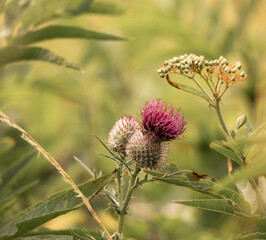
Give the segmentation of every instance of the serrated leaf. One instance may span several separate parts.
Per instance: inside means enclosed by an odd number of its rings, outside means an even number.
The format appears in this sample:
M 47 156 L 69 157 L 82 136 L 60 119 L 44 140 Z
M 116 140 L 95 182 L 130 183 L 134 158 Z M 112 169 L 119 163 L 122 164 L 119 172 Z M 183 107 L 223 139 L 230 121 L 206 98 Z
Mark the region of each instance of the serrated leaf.
M 247 115 L 245 114 L 243 114 L 237 118 L 237 122 L 236 129 L 239 130 L 247 121 Z
M 2 67 L 8 64 L 21 61 L 43 61 L 47 62 L 61 66 L 77 70 L 81 70 L 79 66 L 73 63 L 68 61 L 62 57 L 47 49 L 42 48 L 38 47 L 26 47 L 15 45 L 11 46 L 10 46 L 0 49 L 0 67 Z
M 190 189 L 210 196 L 215 198 L 226 199 L 232 201 L 237 208 L 241 211 L 249 213 L 250 211 L 250 206 L 240 194 L 232 189 L 223 186 L 215 182 L 209 177 L 205 176 L 200 179 L 199 180 L 199 176 L 203 176 L 192 171 L 181 171 L 179 172 L 182 174 L 172 176 L 168 176 L 157 171 L 145 170 L 145 172 L 155 177 L 154 179 L 179 186 L 185 187 Z
M 0 185 L 0 195 L 4 194 L 3 193 L 8 187 L 11 183 L 15 181 L 18 176 L 22 173 L 26 166 L 36 157 L 36 153 L 31 153 L 29 156 L 29 154 L 25 157 L 23 157 L 20 161 L 16 162 L 13 164 L 7 169 L 5 171 L 2 176 L 2 181 Z
M 233 209 L 231 201 L 226 199 L 202 199 L 198 200 L 182 200 L 174 201 L 172 202 L 178 203 L 184 205 L 195 207 L 202 209 L 216 212 L 225 213 L 231 215 L 235 215 L 234 209 Z
M 115 3 L 111 2 L 98 1 L 94 3 L 89 10 L 90 13 L 105 14 L 122 14 L 126 11 L 120 7 L 120 6 Z
M 12 239 L 15 237 L 19 237 L 33 229 L 39 226 L 48 221 L 73 210 L 77 209 L 83 205 L 81 198 L 77 196 L 73 189 L 71 189 L 56 194 L 52 196 L 46 200 L 37 204 L 26 210 L 9 220 L 8 220 L 0 225 L 0 240 Z M 89 181 L 79 186 L 79 188 L 87 198 L 91 198 L 99 192 L 104 186 L 110 182 L 113 176 L 113 172 L 111 174 L 95 179 Z
M 266 232 L 255 231 L 251 232 L 243 233 L 239 235 L 234 237 L 233 240 L 257 240 L 266 239 Z
M 50 26 L 34 31 L 28 33 L 23 36 L 13 39 L 13 43 L 17 44 L 21 44 L 25 45 L 34 43 L 46 40 L 56 39 L 63 38 L 77 38 L 91 40 L 126 40 L 126 38 L 119 37 L 109 34 L 102 33 L 88 30 L 78 27 L 67 26 L 53 25 L 55 26 Z
M 232 159 L 234 161 L 240 165 L 242 165 L 242 161 L 238 157 L 233 151 L 228 149 L 221 144 L 215 143 L 211 143 L 210 146 L 211 148 L 220 153 L 228 158 Z

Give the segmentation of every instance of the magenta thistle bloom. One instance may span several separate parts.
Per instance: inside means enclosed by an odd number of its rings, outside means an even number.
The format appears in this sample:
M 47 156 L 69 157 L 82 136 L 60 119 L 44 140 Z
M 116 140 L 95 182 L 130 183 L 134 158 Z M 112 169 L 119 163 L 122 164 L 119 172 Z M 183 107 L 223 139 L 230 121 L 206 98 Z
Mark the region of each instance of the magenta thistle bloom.
M 180 137 L 186 129 L 185 127 L 186 123 L 185 119 L 181 111 L 175 109 L 173 105 L 168 105 L 160 99 L 154 100 L 153 98 L 150 102 L 146 102 L 144 106 L 141 110 L 141 116 L 143 123 L 144 129 L 150 132 L 161 139 L 166 141 L 173 140 Z

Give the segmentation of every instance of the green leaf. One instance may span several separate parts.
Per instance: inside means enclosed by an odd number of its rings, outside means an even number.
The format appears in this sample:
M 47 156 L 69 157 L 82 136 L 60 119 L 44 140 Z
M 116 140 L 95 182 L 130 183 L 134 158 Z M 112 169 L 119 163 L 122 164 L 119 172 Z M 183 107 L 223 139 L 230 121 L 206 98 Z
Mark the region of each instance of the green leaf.
M 242 162 L 240 158 L 239 160 L 239 158 L 236 153 L 235 153 L 231 150 L 223 146 L 222 144 L 218 143 L 211 143 L 210 146 L 211 148 L 225 156 L 231 159 L 240 165 L 242 165 Z
M 81 198 L 77 196 L 73 189 L 71 189 L 56 194 L 52 196 L 48 199 L 35 205 L 26 210 L 9 220 L 8 220 L 0 225 L 0 240 L 12 239 L 15 237 L 19 237 L 48 221 L 73 210 L 77 209 L 83 205 Z M 79 188 L 87 198 L 91 198 L 97 194 L 101 189 L 111 181 L 113 177 L 113 172 L 111 174 L 95 179 L 89 181 L 79 186 Z
M 262 154 L 257 157 L 256 162 L 252 163 L 254 164 L 249 165 L 249 167 L 243 168 L 239 171 L 235 172 L 230 176 L 226 176 L 222 181 L 222 183 L 225 187 L 226 186 L 233 184 L 242 180 L 246 178 L 249 178 L 265 174 L 266 164 L 266 160 L 265 162 L 266 156 L 265 154 Z
M 51 51 L 50 50 L 38 47 L 24 47 L 16 45 L 12 45 L 14 46 L 10 46 L 0 49 L 0 67 L 2 67 L 8 64 L 21 61 L 26 61 L 35 60 L 48 62 L 54 64 L 65 67 L 77 70 L 81 70 L 79 66 L 66 60 L 62 57 L 57 55 Z
M 49 1 L 49 4 L 47 4 L 47 0 L 41 0 L 34 2 L 36 3 L 26 10 L 24 12 L 20 19 L 19 19 L 22 23 L 22 27 L 23 29 L 27 29 L 31 26 L 35 26 L 39 23 L 42 23 L 50 19 L 59 14 L 75 9 L 80 6 L 80 4 L 85 1 L 83 0 L 65 0 Z
M 247 115 L 245 114 L 243 114 L 237 118 L 237 124 L 236 129 L 239 130 L 247 121 Z
M 38 239 L 43 240 L 71 240 L 75 239 L 71 236 L 63 235 L 42 235 L 38 236 L 34 235 L 36 236 L 25 237 L 13 238 L 15 240 L 40 240 Z
M 64 235 L 65 236 L 69 236 L 73 237 L 74 240 L 79 240 L 77 237 L 73 236 L 72 231 L 75 235 L 76 234 L 83 237 L 84 239 L 86 233 L 93 237 L 97 240 L 101 240 L 99 233 L 95 231 L 80 229 L 73 229 L 69 230 L 45 230 L 30 232 L 24 235 L 24 237 L 40 236 L 45 235 L 43 236 L 51 235 L 55 236 L 59 235 L 60 236 Z
M 243 233 L 233 238 L 233 240 L 253 240 L 253 239 L 255 240 L 266 239 L 266 232 L 254 231 L 252 232 Z
M 13 39 L 13 43 L 21 44 L 25 45 L 47 40 L 62 38 L 79 38 L 91 40 L 126 40 L 125 38 L 119 37 L 112 35 L 98 32 L 92 31 L 77 27 L 65 26 L 53 25 L 55 26 L 50 26 L 40 29 L 39 30 L 30 32 L 25 35 L 24 36 Z
M 16 197 L 25 192 L 29 189 L 36 185 L 39 181 L 37 180 L 28 184 L 26 184 L 15 190 L 10 193 L 5 197 L 1 198 L 0 205 L 0 209 L 3 208 L 4 205 L 9 202 Z
M 154 179 L 179 186 L 185 187 L 198 192 L 208 195 L 212 197 L 231 200 L 237 208 L 241 211 L 249 213 L 251 209 L 249 205 L 241 195 L 237 192 L 232 189 L 223 186 L 215 182 L 210 177 L 198 174 L 193 171 L 186 170 L 180 171 L 178 175 L 164 174 L 157 171 L 145 170 L 145 172 L 153 176 Z
M 29 156 L 29 154 L 25 157 L 23 157 L 20 161 L 16 162 L 13 164 L 7 169 L 5 171 L 2 176 L 2 181 L 0 185 L 0 194 L 1 196 L 6 189 L 7 189 L 10 184 L 16 180 L 18 176 L 22 173 L 26 166 L 36 157 L 36 153 L 35 152 L 33 153 L 31 152 Z
M 145 170 L 145 172 L 153 176 L 153 179 L 164 182 L 188 188 L 195 191 L 201 192 L 201 193 L 209 195 L 213 197 L 219 197 L 220 195 L 216 193 L 211 189 L 214 185 L 214 182 L 208 179 L 202 179 L 198 181 L 192 179 L 190 174 L 194 172 L 189 170 L 185 171 L 180 171 L 179 175 L 169 176 L 168 175 L 157 171 L 148 170 Z M 186 175 L 183 175 L 182 172 L 186 172 Z
M 183 200 L 173 201 L 173 202 L 189 206 L 196 207 L 202 209 L 216 212 L 225 213 L 231 215 L 235 215 L 234 209 L 233 209 L 231 201 L 226 199 L 201 199 L 199 200 Z
M 115 3 L 111 2 L 97 1 L 91 7 L 89 11 L 90 13 L 103 14 L 122 14 L 126 11 L 123 9 Z

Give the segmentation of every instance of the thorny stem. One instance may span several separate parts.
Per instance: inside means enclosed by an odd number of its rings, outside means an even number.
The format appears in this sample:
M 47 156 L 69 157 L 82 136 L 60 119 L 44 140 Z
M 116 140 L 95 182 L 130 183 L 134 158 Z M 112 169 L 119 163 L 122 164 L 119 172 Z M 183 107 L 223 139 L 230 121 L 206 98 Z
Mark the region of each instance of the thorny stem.
M 33 137 L 32 137 L 22 128 L 13 121 L 13 120 L 0 110 L 0 117 L 1 115 L 0 121 L 1 121 L 7 124 L 11 127 L 16 129 L 22 133 L 21 137 L 31 145 L 47 159 L 57 170 L 63 177 L 63 178 L 67 183 L 71 185 L 71 186 L 78 195 L 83 201 L 88 210 L 89 210 L 94 218 L 98 223 L 106 234 L 109 240 L 113 240 L 110 234 L 103 223 L 94 210 L 87 199 L 77 186 L 72 179 L 63 169 L 59 163 L 55 160 L 53 156 L 52 156 L 41 147 Z
M 122 176 L 123 170 L 123 164 L 124 163 L 120 162 L 117 173 L 117 189 L 118 193 L 119 207 L 119 214 L 120 214 L 122 203 L 123 205 L 123 195 L 122 188 L 123 184 L 122 180 L 123 180 Z
M 121 207 L 121 210 L 119 214 L 119 218 L 118 233 L 121 234 L 122 234 L 123 227 L 124 223 L 124 218 L 127 212 L 127 209 L 133 192 L 136 186 L 136 180 L 138 173 L 139 175 L 140 169 L 138 166 L 136 166 L 135 171 L 133 174 L 132 176 L 131 174 L 130 182 L 123 205 L 123 207 Z

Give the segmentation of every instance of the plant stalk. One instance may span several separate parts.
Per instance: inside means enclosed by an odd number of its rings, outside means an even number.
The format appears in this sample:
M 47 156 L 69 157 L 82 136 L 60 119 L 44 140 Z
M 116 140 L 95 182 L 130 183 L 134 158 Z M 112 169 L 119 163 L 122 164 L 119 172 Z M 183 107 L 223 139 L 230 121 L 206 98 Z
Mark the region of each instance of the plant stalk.
M 200 84 L 194 77 L 190 78 L 194 81 L 201 90 L 206 96 L 210 101 L 211 104 L 214 104 L 214 101 L 213 100 L 205 90 Z
M 221 112 L 220 107 L 219 100 L 216 100 L 216 103 L 215 108 L 220 122 L 223 129 L 230 138 L 230 135 L 225 123 Z
M 124 218 L 127 212 L 127 209 L 133 192 L 136 186 L 136 181 L 138 173 L 139 175 L 140 169 L 138 166 L 136 166 L 135 171 L 130 177 L 130 183 L 128 187 L 128 188 L 123 205 L 123 206 L 120 211 L 119 217 L 118 232 L 120 234 L 122 234 L 124 222 Z

